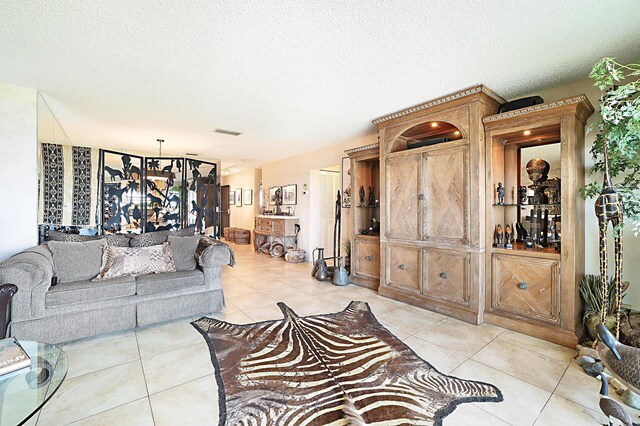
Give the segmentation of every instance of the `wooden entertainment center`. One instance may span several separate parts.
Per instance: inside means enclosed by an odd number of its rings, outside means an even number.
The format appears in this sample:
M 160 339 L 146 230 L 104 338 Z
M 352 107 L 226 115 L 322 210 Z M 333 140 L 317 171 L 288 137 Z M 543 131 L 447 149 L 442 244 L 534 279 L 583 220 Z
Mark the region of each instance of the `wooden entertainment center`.
M 379 131 L 379 148 L 368 147 L 346 151 L 351 159 L 354 218 L 354 245 L 352 282 L 377 289 L 380 294 L 475 324 L 488 322 L 567 346 L 575 345 L 581 332 L 578 280 L 584 272 L 584 203 L 578 191 L 583 184 L 584 128 L 593 108 L 584 95 L 497 114 L 505 100 L 484 86 L 477 86 L 373 120 Z M 558 190 L 553 204 L 536 196 L 537 206 L 519 203 L 519 191 L 530 183 L 523 180 L 525 148 L 557 144 L 559 164 L 553 165 L 560 175 L 554 181 Z M 535 244 L 510 242 L 508 248 L 496 238 L 506 226 L 540 224 L 543 211 L 545 220 L 544 237 L 536 227 Z M 365 182 L 377 182 L 369 175 L 379 171 L 379 206 L 359 206 L 358 191 Z M 380 235 L 362 235 L 361 231 L 376 213 L 380 222 Z M 379 278 L 370 270 L 376 259 L 379 238 Z M 504 199 L 495 197 L 499 181 Z M 528 185 L 538 191 L 538 185 Z

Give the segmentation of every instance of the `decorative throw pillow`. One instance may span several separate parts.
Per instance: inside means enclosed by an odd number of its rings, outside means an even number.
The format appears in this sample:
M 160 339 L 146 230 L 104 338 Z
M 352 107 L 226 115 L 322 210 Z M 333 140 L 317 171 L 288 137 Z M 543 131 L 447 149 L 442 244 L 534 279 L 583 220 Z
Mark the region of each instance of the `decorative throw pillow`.
M 54 268 L 55 274 L 59 283 L 65 283 L 77 281 L 88 280 L 94 277 L 100 270 L 103 247 L 107 244 L 103 239 L 94 241 L 76 242 L 49 241 L 47 245 L 51 251 L 53 256 Z
M 200 239 L 200 235 L 185 237 L 174 236 L 170 235 L 168 241 L 172 248 L 174 262 L 177 270 L 180 271 L 193 270 L 196 268 L 197 264 L 195 257 L 195 252 L 198 246 Z
M 183 237 L 194 236 L 195 234 L 195 228 L 193 227 L 189 227 L 180 230 L 174 231 L 170 231 L 169 234 L 171 236 L 176 236 Z
M 147 247 L 124 247 L 106 246 L 103 251 L 102 258 L 102 264 L 98 275 L 91 281 L 97 281 L 124 276 L 135 276 L 156 273 L 172 272 L 176 271 L 175 265 L 173 259 L 171 247 L 169 243 Z
M 49 241 L 70 242 L 83 242 L 90 241 L 99 240 L 104 237 L 100 235 L 93 236 L 89 236 L 77 234 L 73 234 L 59 231 L 51 231 L 49 234 Z
M 166 242 L 170 231 L 155 231 L 136 235 L 131 238 L 130 245 L 132 247 L 147 247 L 162 244 Z
M 129 247 L 130 239 L 126 234 L 105 234 L 104 238 L 108 246 Z

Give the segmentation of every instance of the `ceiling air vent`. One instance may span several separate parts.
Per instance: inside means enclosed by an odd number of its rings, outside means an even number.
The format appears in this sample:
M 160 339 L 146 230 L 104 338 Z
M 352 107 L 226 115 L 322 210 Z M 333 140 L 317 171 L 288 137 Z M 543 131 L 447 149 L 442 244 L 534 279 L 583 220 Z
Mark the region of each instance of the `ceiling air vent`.
M 195 157 L 199 155 L 196 153 L 186 153 L 184 154 L 188 156 L 192 156 Z
M 224 134 L 228 135 L 237 136 L 241 135 L 241 132 L 233 131 L 231 130 L 221 129 L 218 128 L 213 131 L 216 133 Z

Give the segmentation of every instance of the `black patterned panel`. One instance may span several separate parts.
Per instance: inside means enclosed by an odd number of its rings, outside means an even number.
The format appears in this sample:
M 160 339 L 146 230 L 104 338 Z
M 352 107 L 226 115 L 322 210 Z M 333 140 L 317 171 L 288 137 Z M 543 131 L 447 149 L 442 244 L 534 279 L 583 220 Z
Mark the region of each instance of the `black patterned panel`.
M 61 224 L 63 215 L 64 172 L 63 145 L 42 143 L 43 191 L 43 223 L 48 224 Z
M 72 225 L 89 225 L 91 218 L 91 178 L 92 174 L 91 159 L 91 149 L 84 147 L 74 147 L 72 156 L 73 160 L 73 174 Z

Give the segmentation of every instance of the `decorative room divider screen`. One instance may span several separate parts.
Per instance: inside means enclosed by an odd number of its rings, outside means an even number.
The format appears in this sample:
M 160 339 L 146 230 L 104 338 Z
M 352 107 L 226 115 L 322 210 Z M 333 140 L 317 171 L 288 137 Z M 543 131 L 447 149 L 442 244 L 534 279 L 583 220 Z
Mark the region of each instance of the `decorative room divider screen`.
M 217 164 L 183 157 L 143 157 L 125 153 L 106 150 L 100 150 L 100 208 L 98 225 L 100 233 L 113 233 L 117 232 L 138 233 L 194 227 L 197 232 L 202 232 L 205 228 L 214 227 L 214 235 L 219 234 L 216 221 L 217 201 Z

